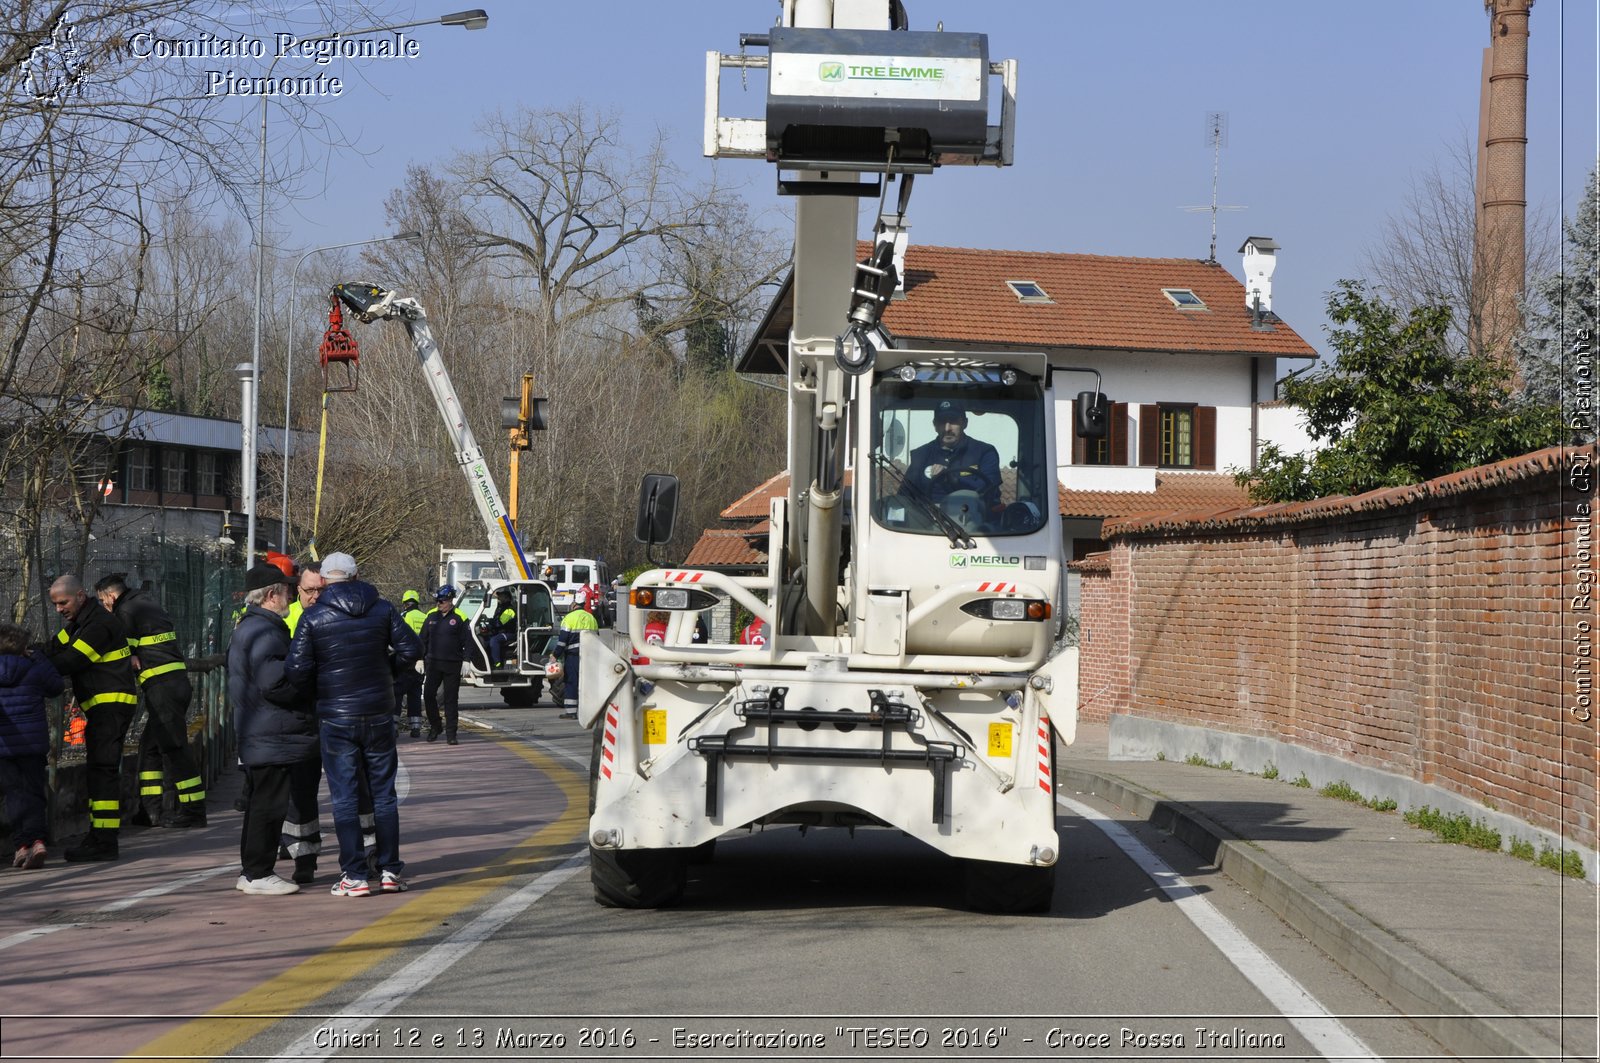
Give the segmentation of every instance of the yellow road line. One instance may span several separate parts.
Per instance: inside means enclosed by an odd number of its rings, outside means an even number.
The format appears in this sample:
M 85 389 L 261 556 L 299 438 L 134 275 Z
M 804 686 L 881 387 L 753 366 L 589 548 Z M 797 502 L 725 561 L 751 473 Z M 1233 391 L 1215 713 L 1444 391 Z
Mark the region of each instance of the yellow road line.
M 543 752 L 485 729 L 489 737 L 531 763 L 561 789 L 567 801 L 564 813 L 496 860 L 463 873 L 445 885 L 419 892 L 400 907 L 320 953 L 209 1011 L 207 1018 L 196 1019 L 146 1044 L 128 1060 L 215 1058 L 224 1055 L 289 1016 L 299 1012 L 438 927 L 444 919 L 464 909 L 509 880 L 570 855 L 572 844 L 584 835 L 587 821 L 587 780 Z

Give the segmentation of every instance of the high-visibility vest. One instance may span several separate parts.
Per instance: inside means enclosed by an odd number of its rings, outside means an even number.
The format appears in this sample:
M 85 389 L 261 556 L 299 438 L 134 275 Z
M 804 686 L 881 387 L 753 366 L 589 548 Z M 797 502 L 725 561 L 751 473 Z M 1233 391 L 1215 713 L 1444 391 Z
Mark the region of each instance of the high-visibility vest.
M 74 746 L 81 746 L 85 744 L 86 726 L 86 720 L 78 705 L 74 704 L 69 706 L 68 722 L 63 735 L 64 744 Z

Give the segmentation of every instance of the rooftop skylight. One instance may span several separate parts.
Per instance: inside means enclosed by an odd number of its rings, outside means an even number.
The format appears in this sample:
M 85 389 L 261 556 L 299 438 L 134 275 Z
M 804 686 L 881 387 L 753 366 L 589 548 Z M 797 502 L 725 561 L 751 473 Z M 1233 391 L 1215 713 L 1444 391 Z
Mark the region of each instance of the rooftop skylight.
M 1207 310 L 1206 303 L 1190 289 L 1162 288 L 1163 293 L 1179 310 Z
M 1029 280 L 1009 280 L 1005 282 L 1022 303 L 1049 303 L 1054 302 L 1037 282 Z

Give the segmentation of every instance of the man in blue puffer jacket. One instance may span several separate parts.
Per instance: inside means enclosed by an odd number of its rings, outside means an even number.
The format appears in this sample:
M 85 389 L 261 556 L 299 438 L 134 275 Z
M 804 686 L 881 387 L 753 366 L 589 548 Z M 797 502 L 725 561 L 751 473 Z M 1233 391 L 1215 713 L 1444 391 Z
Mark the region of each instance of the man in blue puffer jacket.
M 284 674 L 295 687 L 314 699 L 320 734 L 323 766 L 329 789 L 343 875 L 330 892 L 336 896 L 367 896 L 375 886 L 383 893 L 399 893 L 406 888 L 400 874 L 398 805 L 395 787 L 397 764 L 393 678 L 402 670 L 412 668 L 421 655 L 420 642 L 396 610 L 369 584 L 356 579 L 356 559 L 345 553 L 333 553 L 322 561 L 322 574 L 327 583 L 316 605 L 306 610 L 296 626 Z M 365 773 L 373 799 L 377 845 L 375 860 L 381 874 L 380 883 L 368 884 L 368 862 L 358 814 L 358 773 Z

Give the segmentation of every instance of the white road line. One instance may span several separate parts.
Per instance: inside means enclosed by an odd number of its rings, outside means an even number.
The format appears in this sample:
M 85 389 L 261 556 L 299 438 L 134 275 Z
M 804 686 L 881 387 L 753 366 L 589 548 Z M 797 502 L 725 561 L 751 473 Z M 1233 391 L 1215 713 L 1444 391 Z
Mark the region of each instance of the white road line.
M 353 1035 L 366 1029 L 371 1020 L 391 1013 L 489 938 L 507 923 L 587 865 L 586 848 L 498 902 L 447 939 L 430 949 L 330 1018 L 336 1020 L 352 1020 L 347 1028 Z M 330 1021 L 292 1043 L 272 1063 L 319 1061 L 331 1058 L 317 1043 L 328 1044 L 328 1031 L 337 1027 Z
M 1058 803 L 1095 825 L 1156 883 L 1171 902 L 1194 924 L 1315 1049 L 1328 1059 L 1381 1061 L 1381 1057 L 1321 1005 L 1308 991 L 1247 937 L 1177 873 L 1119 823 L 1087 805 L 1058 794 Z
M 200 883 L 217 876 L 238 871 L 238 863 L 233 863 L 191 873 L 109 903 L 95 910 L 97 912 L 113 912 L 126 909 L 142 901 L 158 897 Z M 0 938 L 0 951 L 28 942 L 60 930 L 90 925 L 82 920 L 57 924 L 41 925 Z

